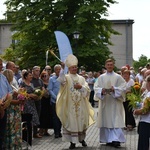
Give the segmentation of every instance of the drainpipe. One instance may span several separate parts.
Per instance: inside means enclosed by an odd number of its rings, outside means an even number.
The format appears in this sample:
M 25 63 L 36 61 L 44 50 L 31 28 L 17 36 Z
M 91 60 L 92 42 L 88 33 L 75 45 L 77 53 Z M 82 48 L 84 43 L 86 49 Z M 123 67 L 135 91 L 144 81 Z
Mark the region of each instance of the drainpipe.
M 126 20 L 126 64 L 128 64 L 128 20 Z

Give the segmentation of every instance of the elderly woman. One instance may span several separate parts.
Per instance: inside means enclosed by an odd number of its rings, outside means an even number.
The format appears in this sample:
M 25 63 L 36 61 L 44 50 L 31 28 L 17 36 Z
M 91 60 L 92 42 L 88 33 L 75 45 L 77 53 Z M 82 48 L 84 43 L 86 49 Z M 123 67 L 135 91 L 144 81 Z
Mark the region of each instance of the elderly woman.
M 147 112 L 143 111 L 145 106 L 146 99 L 149 98 L 150 100 L 150 76 L 149 76 L 146 81 L 146 89 L 143 94 L 144 99 L 143 100 L 144 103 L 142 108 L 140 109 L 135 110 L 134 113 L 136 115 L 141 115 L 138 128 L 139 139 L 138 140 L 138 150 L 148 150 L 150 149 L 150 145 L 149 141 L 150 137 L 150 107 Z
M 34 101 L 38 99 L 38 97 L 35 93 L 34 95 L 34 88 L 32 82 L 31 84 L 32 77 L 32 73 L 30 71 L 26 71 L 23 75 L 24 80 L 23 81 L 20 86 L 20 87 L 25 88 L 28 94 L 28 99 L 25 103 L 23 113 L 23 118 L 26 118 L 24 121 L 29 121 L 29 120 L 25 120 L 28 119 L 29 117 L 32 118 L 32 122 L 33 128 L 35 125 L 35 127 L 39 125 L 40 123 L 39 124 L 39 119 L 38 115 Z M 27 138 L 31 139 L 28 141 L 30 141 L 30 145 L 31 145 L 32 137 L 32 128 L 29 132 L 28 135 L 30 136 Z M 41 137 L 38 133 L 36 136 L 37 137 Z M 31 126 L 29 127 L 31 128 Z
M 52 105 L 50 103 L 50 94 L 49 96 L 48 90 L 45 90 L 45 94 L 43 96 L 41 100 L 41 107 L 40 122 L 40 127 L 39 125 L 40 130 L 40 132 L 39 130 L 40 135 L 44 135 L 49 136 L 50 134 L 48 133 L 48 129 L 52 129 L 53 128 L 52 119 L 53 119 L 52 116 Z M 47 71 L 42 71 L 41 75 L 40 73 L 40 78 L 43 82 L 44 86 L 45 89 L 47 89 L 49 78 L 49 75 Z
M 128 129 L 126 130 L 130 131 L 136 126 L 135 121 L 135 119 L 133 115 L 132 108 L 129 107 L 129 101 L 127 100 L 122 104 L 124 104 L 125 114 L 125 123 L 127 128 L 124 129 Z M 127 83 L 126 86 L 127 90 L 126 88 L 126 93 L 129 93 L 130 91 L 131 86 L 135 85 L 134 84 L 134 80 L 130 78 L 130 70 L 124 70 L 123 75 L 122 75 L 126 82 Z
M 21 117 L 20 104 L 23 103 L 19 100 L 15 99 L 14 98 L 16 98 L 16 96 L 13 96 L 13 99 L 11 102 L 10 105 L 7 109 L 7 122 L 6 131 L 5 144 L 5 148 L 8 149 L 17 149 L 15 150 L 21 149 Z M 5 75 L 10 85 L 13 80 L 13 78 L 14 74 L 12 70 L 6 69 L 3 73 L 3 75 Z M 13 95 L 16 95 L 15 91 Z

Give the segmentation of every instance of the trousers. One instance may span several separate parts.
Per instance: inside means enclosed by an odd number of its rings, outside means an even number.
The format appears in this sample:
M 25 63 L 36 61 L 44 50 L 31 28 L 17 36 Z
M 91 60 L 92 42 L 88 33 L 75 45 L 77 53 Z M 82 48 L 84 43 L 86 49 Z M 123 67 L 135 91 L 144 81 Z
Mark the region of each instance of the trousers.
M 138 150 L 149 150 L 149 146 L 150 142 L 149 144 L 150 140 L 150 123 L 143 122 L 139 122 L 138 131 L 139 136 L 138 143 Z
M 4 140 L 6 128 L 7 118 L 7 112 L 5 109 L 5 113 L 2 119 L 0 119 L 0 150 L 2 150 L 4 145 Z

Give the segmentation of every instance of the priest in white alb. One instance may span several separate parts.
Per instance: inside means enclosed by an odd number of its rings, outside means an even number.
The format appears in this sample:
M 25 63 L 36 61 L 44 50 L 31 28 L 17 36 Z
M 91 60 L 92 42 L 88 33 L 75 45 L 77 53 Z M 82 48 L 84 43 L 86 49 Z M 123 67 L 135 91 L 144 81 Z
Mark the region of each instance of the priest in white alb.
M 94 94 L 94 99 L 99 101 L 99 104 L 97 122 L 98 127 L 100 130 L 100 143 L 107 143 L 105 144 L 111 146 L 115 147 L 119 147 L 120 143 L 124 143 L 125 142 L 125 138 L 123 129 L 125 126 L 125 114 L 123 105 L 123 101 L 125 100 L 126 81 L 121 76 L 113 71 L 114 67 L 114 62 L 112 59 L 108 59 L 105 63 L 106 73 L 100 75 L 96 82 L 94 86 L 95 96 Z
M 56 111 L 59 118 L 62 124 L 63 128 L 63 138 L 62 136 L 63 141 L 67 141 L 71 143 L 69 149 L 74 149 L 76 145 L 76 143 L 80 142 L 84 148 L 85 147 L 88 146 L 87 145 L 85 141 L 86 133 L 87 128 L 94 123 L 94 111 L 89 102 L 90 89 L 87 83 L 83 77 L 77 74 L 78 68 L 77 66 L 78 62 L 77 58 L 74 55 L 70 54 L 67 58 L 65 62 L 66 63 L 61 63 L 62 68 L 60 72 L 60 74 L 58 80 L 61 83 L 60 90 L 57 97 L 56 106 Z M 64 70 L 65 64 L 68 68 L 68 74 L 64 74 Z

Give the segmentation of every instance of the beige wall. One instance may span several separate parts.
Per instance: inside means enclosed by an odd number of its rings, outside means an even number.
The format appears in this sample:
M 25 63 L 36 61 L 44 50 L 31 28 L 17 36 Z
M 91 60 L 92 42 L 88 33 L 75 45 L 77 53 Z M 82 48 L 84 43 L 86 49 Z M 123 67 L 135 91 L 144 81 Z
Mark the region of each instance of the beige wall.
M 112 54 L 116 61 L 116 65 L 119 69 L 120 68 L 125 65 L 128 64 L 131 66 L 132 66 L 133 60 L 133 41 L 132 24 L 134 23 L 133 20 L 111 20 L 111 21 L 113 24 L 112 28 L 116 31 L 120 33 L 120 35 L 112 35 L 111 37 L 111 41 L 113 44 L 112 46 L 108 46 L 110 51 L 112 52 Z
M 2 54 L 6 48 L 8 48 L 12 42 L 12 41 L 11 37 L 12 33 L 10 30 L 10 29 L 12 25 L 13 24 L 10 24 L 6 23 L 8 24 L 3 23 L 3 25 L 1 22 L 0 27 L 0 54 Z

